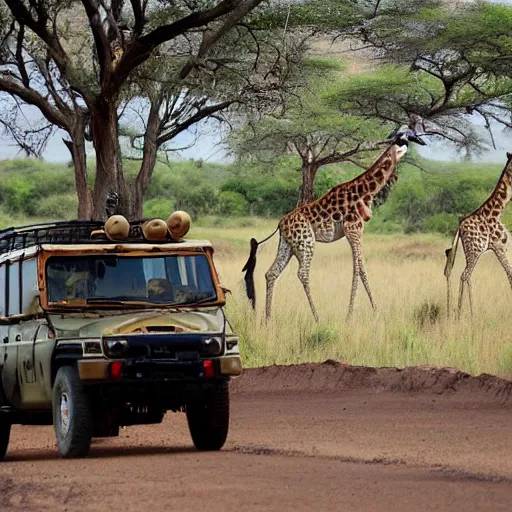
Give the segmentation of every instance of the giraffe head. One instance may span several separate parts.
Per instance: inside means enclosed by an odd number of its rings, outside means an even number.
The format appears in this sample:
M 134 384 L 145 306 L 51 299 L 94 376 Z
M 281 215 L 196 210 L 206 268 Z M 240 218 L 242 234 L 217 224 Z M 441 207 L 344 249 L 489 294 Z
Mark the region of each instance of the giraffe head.
M 397 130 L 391 133 L 388 138 L 394 141 L 393 148 L 395 151 L 396 160 L 397 162 L 404 156 L 407 151 L 409 142 L 413 142 L 420 145 L 425 145 L 425 142 L 417 135 L 415 131 L 410 128 L 406 125 L 403 125 Z

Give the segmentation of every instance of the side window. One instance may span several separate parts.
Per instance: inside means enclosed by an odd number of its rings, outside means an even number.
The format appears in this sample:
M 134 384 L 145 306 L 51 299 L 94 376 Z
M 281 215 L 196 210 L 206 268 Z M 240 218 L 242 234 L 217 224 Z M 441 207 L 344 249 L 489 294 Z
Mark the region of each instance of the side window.
M 17 262 L 11 264 L 8 269 L 9 273 L 9 308 L 8 315 L 15 315 L 20 313 L 20 301 L 19 278 L 19 263 Z
M 3 317 L 7 316 L 6 305 L 5 301 L 6 295 L 5 291 L 6 283 L 6 264 L 0 266 L 0 316 Z
M 37 269 L 36 258 L 24 261 L 23 260 L 22 267 L 22 313 L 28 313 L 29 310 L 35 298 L 39 293 L 37 279 Z

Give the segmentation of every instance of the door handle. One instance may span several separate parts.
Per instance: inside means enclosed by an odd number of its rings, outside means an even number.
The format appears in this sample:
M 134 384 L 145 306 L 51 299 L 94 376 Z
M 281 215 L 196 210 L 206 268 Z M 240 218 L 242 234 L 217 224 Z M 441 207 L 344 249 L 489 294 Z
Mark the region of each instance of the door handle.
M 22 340 L 20 339 L 22 339 L 20 334 L 17 334 L 15 337 L 15 341 L 18 342 Z

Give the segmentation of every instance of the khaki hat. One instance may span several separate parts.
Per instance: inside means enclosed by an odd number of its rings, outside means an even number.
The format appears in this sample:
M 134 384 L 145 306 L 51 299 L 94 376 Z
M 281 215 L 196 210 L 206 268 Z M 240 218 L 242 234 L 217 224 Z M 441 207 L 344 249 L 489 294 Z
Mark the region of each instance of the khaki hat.
M 111 240 L 124 240 L 128 238 L 130 229 L 130 225 L 128 221 L 124 216 L 120 215 L 114 215 L 109 217 L 105 223 L 104 228 L 106 236 Z
M 180 239 L 185 236 L 188 232 L 190 228 L 191 224 L 191 217 L 187 212 L 183 211 L 174 211 L 168 218 L 166 222 L 168 228 L 170 232 L 175 239 Z
M 145 239 L 149 241 L 159 241 L 167 239 L 167 231 L 168 233 L 167 225 L 165 221 L 161 219 L 152 219 L 145 222 L 142 226 L 142 232 Z

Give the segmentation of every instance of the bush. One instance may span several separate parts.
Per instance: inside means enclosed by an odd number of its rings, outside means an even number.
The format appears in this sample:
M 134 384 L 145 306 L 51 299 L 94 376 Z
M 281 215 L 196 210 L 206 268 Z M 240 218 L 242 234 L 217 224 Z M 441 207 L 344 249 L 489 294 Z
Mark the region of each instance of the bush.
M 219 195 L 219 213 L 239 217 L 247 214 L 248 210 L 248 202 L 242 194 L 236 192 L 228 191 L 222 191 Z
M 174 205 L 173 201 L 166 199 L 151 199 L 144 202 L 143 209 L 143 213 L 144 217 L 153 218 L 167 219 L 174 210 Z
M 175 203 L 176 209 L 187 211 L 194 220 L 199 216 L 215 213 L 218 203 L 218 196 L 217 191 L 211 184 L 203 184 L 196 188 L 188 186 L 181 189 Z
M 33 213 L 37 216 L 54 220 L 69 219 L 73 219 L 77 217 L 78 201 L 76 194 L 67 194 L 65 195 L 55 195 L 44 198 L 32 200 L 34 209 Z
M 305 337 L 303 341 L 304 346 L 311 348 L 319 348 L 323 347 L 327 345 L 336 343 L 339 339 L 339 332 L 335 328 L 327 326 L 319 326 Z
M 449 235 L 453 234 L 456 230 L 458 226 L 459 220 L 457 216 L 453 214 L 449 213 L 440 213 L 431 216 L 425 219 L 423 223 L 423 231 L 433 232 L 437 232 L 445 235 Z
M 6 180 L 2 186 L 2 196 L 4 204 L 9 211 L 16 213 L 24 213 L 32 216 L 35 212 L 35 200 L 36 185 L 25 178 L 20 176 L 15 176 Z

